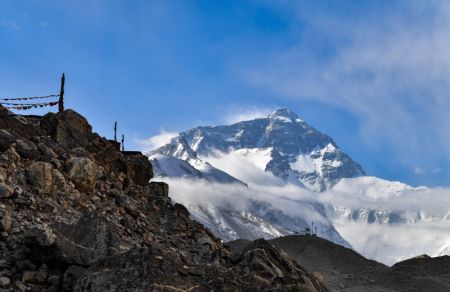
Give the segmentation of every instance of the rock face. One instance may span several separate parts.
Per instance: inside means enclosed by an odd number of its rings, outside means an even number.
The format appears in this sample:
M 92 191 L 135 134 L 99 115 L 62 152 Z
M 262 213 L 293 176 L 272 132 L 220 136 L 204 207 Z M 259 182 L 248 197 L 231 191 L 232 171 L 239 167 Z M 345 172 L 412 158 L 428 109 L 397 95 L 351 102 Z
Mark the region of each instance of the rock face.
M 69 164 L 70 166 L 69 177 L 78 189 L 83 192 L 92 191 L 95 183 L 96 166 L 89 158 L 81 157 L 75 157 L 70 159 Z
M 41 123 L 41 127 L 45 129 L 48 134 L 52 137 L 54 141 L 58 143 L 62 146 L 68 148 L 79 146 L 85 146 L 89 144 L 90 137 L 87 134 L 91 133 L 92 128 L 89 124 L 86 119 L 74 111 L 70 110 L 66 110 L 63 114 L 59 113 L 54 115 L 47 115 Z
M 315 236 L 295 235 L 275 239 L 268 241 L 295 259 L 304 267 L 323 280 L 326 285 L 333 291 L 368 291 L 372 292 L 387 291 L 450 291 L 450 284 L 448 280 L 450 276 L 450 256 L 432 258 L 427 256 L 423 256 L 407 260 L 389 267 L 375 261 L 367 259 L 351 250 Z M 255 243 L 247 240 L 238 240 L 228 243 L 235 254 L 240 254 Z
M 4 137 L 0 143 L 0 288 L 15 291 L 179 291 L 186 290 L 209 291 L 213 290 L 244 291 L 327 291 L 319 279 L 302 268 L 293 259 L 264 241 L 260 241 L 240 254 L 233 256 L 227 247 L 200 224 L 191 220 L 189 212 L 181 205 L 172 203 L 168 196 L 168 184 L 149 181 L 153 174 L 151 165 L 146 156 L 134 153 L 120 153 L 114 144 L 91 131 L 91 127 L 83 117 L 71 110 L 56 114 L 50 113 L 42 117 L 14 115 L 0 107 L 0 137 Z
M 31 186 L 37 191 L 41 190 L 45 193 L 50 193 L 53 187 L 52 172 L 53 167 L 52 164 L 44 162 L 36 162 L 31 164 L 28 171 L 28 174 Z

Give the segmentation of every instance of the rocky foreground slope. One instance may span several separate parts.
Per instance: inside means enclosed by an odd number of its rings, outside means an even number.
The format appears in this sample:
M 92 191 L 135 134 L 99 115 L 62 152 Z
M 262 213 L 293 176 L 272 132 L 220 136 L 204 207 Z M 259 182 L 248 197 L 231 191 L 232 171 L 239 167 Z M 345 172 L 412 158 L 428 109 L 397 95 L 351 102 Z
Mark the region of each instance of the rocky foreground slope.
M 442 292 L 450 291 L 450 256 L 434 257 L 422 256 L 397 263 L 392 268 L 372 260 L 367 259 L 350 249 L 335 244 L 319 237 L 302 235 L 293 235 L 270 240 L 269 243 L 279 248 L 300 263 L 304 267 L 322 278 L 324 282 L 331 291 L 362 292 L 395 291 L 414 291 L 421 292 L 425 291 Z M 253 242 L 246 240 L 237 240 L 229 243 L 232 251 L 239 254 Z
M 232 255 L 226 246 L 201 225 L 191 220 L 188 211 L 181 205 L 173 204 L 168 196 L 168 185 L 151 181 L 152 169 L 147 157 L 137 153 L 120 153 L 116 144 L 92 132 L 91 127 L 83 117 L 71 110 L 56 114 L 50 113 L 42 117 L 30 116 L 16 116 L 0 106 L 0 291 L 209 291 L 213 290 L 252 291 L 258 290 L 327 291 L 319 279 L 305 270 L 282 251 L 263 240 L 257 241 L 246 247 L 241 253 Z

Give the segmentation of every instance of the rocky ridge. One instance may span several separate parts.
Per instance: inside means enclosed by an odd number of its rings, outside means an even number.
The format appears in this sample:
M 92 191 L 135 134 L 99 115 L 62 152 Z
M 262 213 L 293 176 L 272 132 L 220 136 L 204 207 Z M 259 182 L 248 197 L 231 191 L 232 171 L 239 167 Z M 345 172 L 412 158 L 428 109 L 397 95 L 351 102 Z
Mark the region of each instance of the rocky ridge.
M 204 227 L 189 218 L 189 212 L 181 205 L 172 203 L 168 195 L 168 184 L 148 181 L 153 177 L 151 165 L 146 157 L 138 153 L 120 153 L 116 144 L 94 133 L 86 119 L 70 109 L 60 113 L 50 113 L 42 117 L 32 116 L 18 116 L 0 107 L 0 291 L 208 291 L 215 290 L 246 291 L 328 291 L 320 279 L 304 269 L 282 251 L 263 240 L 256 241 L 240 253 L 234 254 Z
M 307 269 L 323 280 L 331 291 L 363 292 L 396 291 L 430 291 L 439 292 L 450 291 L 450 256 L 432 257 L 424 255 L 397 263 L 391 267 L 363 257 L 354 251 L 316 236 L 298 235 L 291 235 L 270 240 L 269 243 L 281 249 L 300 263 Z M 228 243 L 232 251 L 238 254 L 253 242 L 241 239 Z

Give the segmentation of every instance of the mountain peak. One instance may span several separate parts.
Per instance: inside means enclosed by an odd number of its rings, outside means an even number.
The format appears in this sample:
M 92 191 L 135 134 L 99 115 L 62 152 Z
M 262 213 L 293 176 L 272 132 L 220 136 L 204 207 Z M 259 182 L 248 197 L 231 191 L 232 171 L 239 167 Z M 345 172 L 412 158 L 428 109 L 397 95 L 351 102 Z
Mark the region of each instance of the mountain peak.
M 259 155 L 253 156 L 262 171 L 269 171 L 281 179 L 302 185 L 311 190 L 320 191 L 330 188 L 342 178 L 355 177 L 364 175 L 363 169 L 338 147 L 331 137 L 311 127 L 294 112 L 286 108 L 282 108 L 275 111 L 265 119 L 258 119 L 222 126 L 197 127 L 182 133 L 169 144 L 152 152 L 152 154 L 159 154 L 173 156 L 193 164 L 198 159 L 190 159 L 193 157 L 207 161 L 209 156 L 214 156 L 216 152 L 240 154 L 236 152 L 241 149 L 247 154 L 248 150 Z M 272 151 L 267 155 L 263 155 L 269 147 Z M 248 154 L 243 160 L 247 161 L 252 154 Z
M 296 113 L 289 109 L 285 108 L 280 108 L 282 109 L 278 109 L 271 114 L 269 116 L 270 119 L 287 119 L 291 121 L 291 122 L 302 121 L 298 115 Z

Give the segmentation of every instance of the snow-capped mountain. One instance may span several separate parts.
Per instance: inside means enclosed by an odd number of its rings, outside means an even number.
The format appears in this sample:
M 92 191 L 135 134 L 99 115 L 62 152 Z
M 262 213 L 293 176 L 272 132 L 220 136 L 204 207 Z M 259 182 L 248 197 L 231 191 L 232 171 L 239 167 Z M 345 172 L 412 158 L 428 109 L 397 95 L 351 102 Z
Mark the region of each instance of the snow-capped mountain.
M 207 181 L 211 181 L 223 183 L 243 183 L 230 175 L 214 167 L 209 163 L 198 158 L 197 153 L 190 148 L 183 137 L 176 137 L 168 144 L 160 148 L 150 155 L 154 173 L 160 177 L 179 177 L 195 179 L 206 179 Z
M 168 144 L 150 153 L 150 158 L 157 163 L 161 158 L 158 154 L 177 158 L 187 162 L 197 169 L 202 172 L 203 161 L 195 166 L 200 157 L 205 158 L 225 153 L 236 152 L 245 156 L 263 151 L 265 155 L 265 160 L 255 159 L 256 163 L 261 170 L 270 172 L 282 179 L 315 191 L 322 191 L 330 188 L 343 178 L 349 178 L 364 175 L 363 169 L 338 147 L 332 138 L 310 126 L 291 110 L 285 109 L 279 109 L 267 117 L 222 126 L 197 127 L 182 133 Z M 157 169 L 156 174 L 173 176 L 169 165 Z M 223 177 L 218 176 L 216 181 L 223 181 Z M 191 176 L 191 170 L 184 175 Z M 215 179 L 209 175 L 209 179 Z
M 267 117 L 221 126 L 200 126 L 181 133 L 167 144 L 147 154 L 153 165 L 155 176 L 168 181 L 171 186 L 171 195 L 174 201 L 184 204 L 189 210 L 193 218 L 206 226 L 217 235 L 226 241 L 242 238 L 250 239 L 278 237 L 284 235 L 304 232 L 306 228 L 313 229 L 320 236 L 347 247 L 351 246 L 367 257 L 389 263 L 421 254 L 440 255 L 450 253 L 450 234 L 448 227 L 450 223 L 450 203 L 448 199 L 436 208 L 424 208 L 421 203 L 424 198 L 434 198 L 434 194 L 430 189 L 422 187 L 415 188 L 402 183 L 366 176 L 362 168 L 337 146 L 332 138 L 310 126 L 293 112 L 287 109 L 279 109 Z M 416 244 L 407 250 L 401 246 L 415 239 Z M 404 241 L 397 240 L 396 234 L 401 234 Z M 421 236 L 423 232 L 427 232 L 427 236 Z
M 247 173 L 257 172 L 255 179 L 262 177 L 266 184 L 292 184 L 312 191 L 323 191 L 330 188 L 343 178 L 364 175 L 363 169 L 338 147 L 332 138 L 308 125 L 295 113 L 287 109 L 280 109 L 265 118 L 261 118 L 229 125 L 209 127 L 198 127 L 179 134 L 167 144 L 153 151 L 148 154 L 154 168 L 155 175 L 164 178 L 181 178 L 189 180 L 203 180 L 213 183 L 236 183 L 241 185 L 256 182 L 250 177 L 239 172 L 250 167 Z M 301 233 L 315 223 L 315 230 L 322 236 L 342 245 L 350 246 L 334 228 L 330 220 L 326 218 L 325 210 L 321 204 L 295 199 L 285 203 L 298 208 L 293 212 L 288 213 L 263 199 L 251 198 L 243 209 L 224 208 L 208 201 L 196 202 L 191 198 L 186 201 L 181 200 L 195 218 L 225 240 L 244 238 L 252 239 L 261 237 L 270 238 L 288 234 Z

